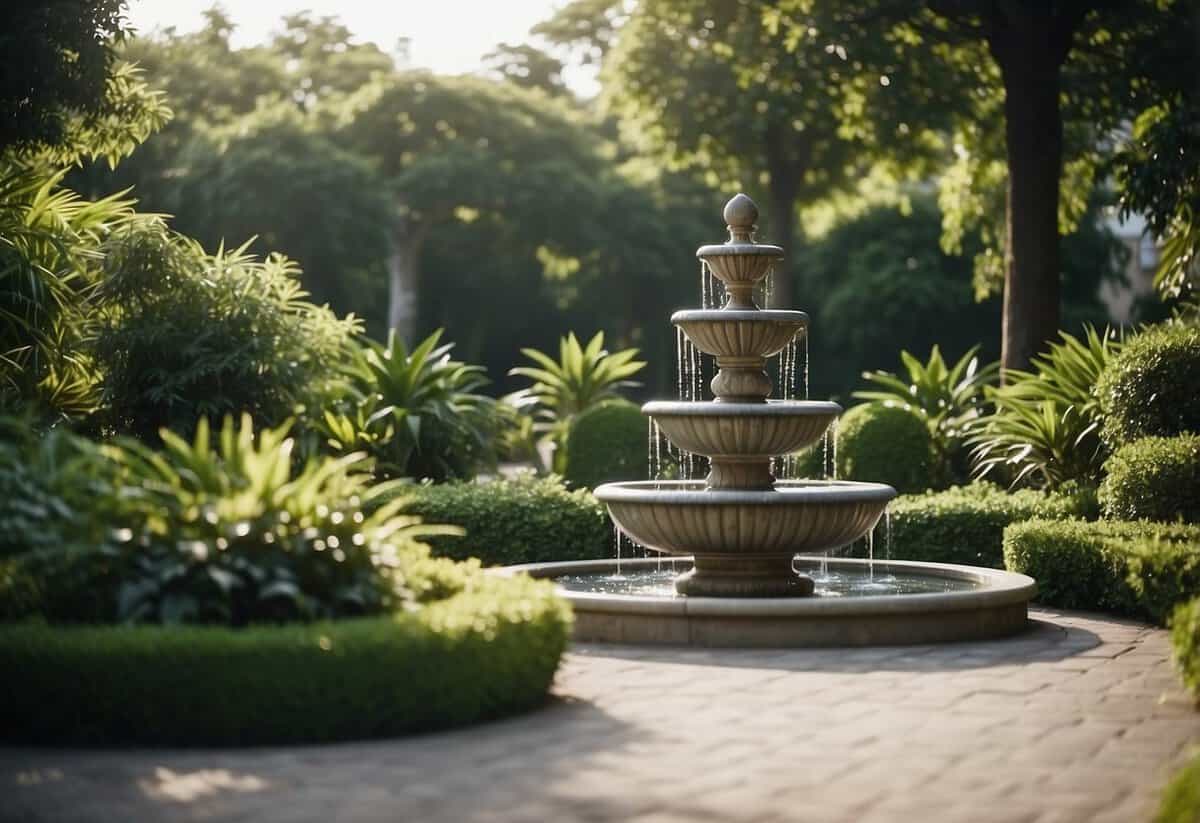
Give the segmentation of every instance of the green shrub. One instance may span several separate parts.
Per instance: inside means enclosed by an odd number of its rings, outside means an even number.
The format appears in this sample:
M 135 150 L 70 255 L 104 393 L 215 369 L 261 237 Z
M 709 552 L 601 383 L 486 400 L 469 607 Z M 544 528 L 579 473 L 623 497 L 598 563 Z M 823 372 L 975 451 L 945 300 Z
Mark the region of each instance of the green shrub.
M 1178 605 L 1172 614 L 1170 621 L 1171 633 L 1175 662 L 1181 673 L 1184 683 L 1196 697 L 1200 701 L 1200 596 Z
M 1054 494 L 1030 489 L 1008 492 L 992 484 L 975 483 L 938 492 L 900 496 L 889 508 L 892 533 L 892 555 L 895 559 L 955 563 L 1003 568 L 1003 535 L 1006 525 L 1034 518 L 1059 519 L 1094 515 L 1094 503 L 1088 493 Z
M 924 490 L 934 485 L 934 448 L 931 434 L 925 422 L 906 408 L 875 403 L 867 403 L 852 408 L 842 416 L 837 426 L 837 475 L 838 479 L 872 481 L 890 484 L 902 493 Z
M 195 242 L 166 230 L 161 224 L 147 224 L 114 234 L 105 244 L 100 293 L 106 316 L 95 342 L 95 358 L 103 376 L 101 422 L 106 429 L 152 441 L 162 427 L 189 434 L 201 418 L 248 412 L 259 425 L 276 425 L 302 407 L 320 409 L 336 387 L 338 370 L 358 321 L 338 318 L 328 309 L 306 301 L 296 265 L 274 254 L 261 262 L 241 249 L 206 255 Z
M 1155 823 L 1196 823 L 1200 818 L 1200 752 L 1173 777 L 1165 790 L 1155 817 Z
M 993 413 L 979 419 L 973 426 L 971 458 L 974 476 L 1011 484 L 1055 488 L 1070 482 L 1097 484 L 1107 452 L 1098 434 L 1102 418 L 1093 388 L 1108 365 L 1119 353 L 1122 345 L 1108 329 L 1101 333 L 1089 325 L 1081 339 L 1060 331 L 1061 342 L 1051 344 L 1048 352 L 1033 358 L 1034 372 L 1008 370 L 1005 386 L 987 388 L 987 397 L 994 405 Z
M 1195 389 L 1200 383 L 1200 328 L 1172 325 L 1155 327 L 1128 340 L 1121 354 L 1114 360 L 1098 382 L 1096 391 L 1103 414 L 1102 436 L 1112 449 L 1141 438 L 1155 436 L 1168 437 L 1187 432 L 1200 434 L 1200 397 Z
M 901 351 L 900 356 L 904 371 L 903 375 L 880 370 L 864 372 L 863 377 L 878 388 L 852 393 L 856 398 L 899 406 L 909 410 L 925 421 L 931 432 L 940 477 L 958 476 L 963 442 L 969 427 L 983 412 L 986 387 L 996 382 L 1000 365 L 996 362 L 980 366 L 977 354 L 980 346 L 974 346 L 950 366 L 946 364 L 938 345 L 934 345 L 927 362 L 922 362 L 907 351 Z
M 1200 589 L 1200 527 L 1178 524 L 1113 521 L 1035 521 L 1016 523 L 1004 530 L 1004 557 L 1007 568 L 1036 578 L 1039 587 L 1038 602 L 1055 607 L 1106 611 L 1163 623 L 1179 601 Z
M 473 722 L 532 707 L 543 701 L 568 640 L 571 619 L 568 606 L 554 595 L 550 585 L 522 578 L 493 579 L 476 571 L 466 573 L 460 590 L 446 599 L 390 616 L 239 629 L 211 627 L 54 627 L 36 623 L 0 626 L 0 739 L 25 742 L 232 745 L 320 741 L 395 735 Z
M 90 515 L 100 501 L 109 497 L 113 474 L 93 443 L 62 428 L 55 428 L 41 436 L 35 434 L 27 418 L 0 417 L 0 558 L 30 551 L 59 548 L 73 543 L 90 544 L 104 538 Z
M 558 478 L 523 478 L 480 483 L 455 483 L 405 487 L 406 511 L 430 521 L 457 526 L 465 530 L 466 537 L 434 536 L 426 540 L 436 554 L 456 558 L 477 557 L 487 566 L 563 560 L 596 559 L 611 556 L 613 543 L 612 529 L 604 509 L 587 490 L 568 491 Z
M 425 534 L 458 534 L 456 529 L 423 525 L 415 516 L 399 514 L 406 502 L 393 494 L 399 483 L 373 485 L 369 461 L 361 455 L 295 463 L 288 426 L 255 431 L 248 414 L 237 427 L 229 417 L 212 444 L 207 419 L 200 420 L 192 443 L 163 430 L 161 452 L 133 440 L 99 447 L 117 477 L 108 495 L 89 512 L 99 537 L 94 543 L 45 548 L 19 556 L 5 573 L 15 604 L 7 607 L 11 618 L 25 608 L 52 621 L 212 622 L 240 625 L 250 622 L 341 617 L 390 612 L 416 596 L 404 578 L 403 564 L 424 548 L 417 541 Z
M 393 331 L 386 346 L 366 339 L 344 370 L 348 391 L 336 409 L 326 410 L 313 426 L 325 445 L 340 455 L 363 450 L 375 460 L 375 472 L 380 478 L 411 477 L 441 481 L 451 478 L 469 478 L 496 465 L 496 436 L 501 425 L 496 401 L 477 392 L 488 382 L 482 368 L 450 359 L 453 344 L 438 345 L 443 331 L 437 330 L 409 350 Z
M 598 405 L 578 415 L 572 423 L 567 440 L 565 478 L 572 486 L 591 488 L 608 481 L 644 479 L 647 472 L 646 419 L 637 405 L 618 399 Z
M 1200 435 L 1184 435 L 1177 437 L 1149 437 L 1121 446 L 1106 463 L 1107 476 L 1101 484 L 1099 497 L 1106 516 L 1114 519 L 1172 521 L 1180 518 L 1188 522 L 1200 522 Z

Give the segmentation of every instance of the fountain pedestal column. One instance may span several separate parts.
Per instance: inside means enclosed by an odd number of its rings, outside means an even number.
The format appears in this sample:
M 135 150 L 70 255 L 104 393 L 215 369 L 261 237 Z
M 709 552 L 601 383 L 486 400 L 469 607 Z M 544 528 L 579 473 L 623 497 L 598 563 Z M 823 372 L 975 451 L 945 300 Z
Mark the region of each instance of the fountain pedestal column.
M 681 594 L 696 597 L 783 597 L 808 596 L 813 594 L 815 586 L 813 579 L 794 570 L 792 558 L 769 554 L 760 556 L 749 554 L 731 555 L 695 554 L 693 569 L 675 579 L 675 589 Z

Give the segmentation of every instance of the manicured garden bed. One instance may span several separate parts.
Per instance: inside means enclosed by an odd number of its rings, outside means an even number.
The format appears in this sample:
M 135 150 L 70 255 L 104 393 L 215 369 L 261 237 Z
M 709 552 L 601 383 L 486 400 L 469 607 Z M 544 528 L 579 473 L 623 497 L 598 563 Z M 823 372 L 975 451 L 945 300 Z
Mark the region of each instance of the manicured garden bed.
M 571 631 L 569 607 L 552 593 L 550 586 L 523 579 L 493 579 L 476 572 L 459 593 L 391 616 L 244 628 L 172 626 L 58 626 L 35 622 L 0 625 L 0 739 L 36 743 L 235 745 L 368 738 L 437 729 L 483 720 L 534 707 L 544 700 Z

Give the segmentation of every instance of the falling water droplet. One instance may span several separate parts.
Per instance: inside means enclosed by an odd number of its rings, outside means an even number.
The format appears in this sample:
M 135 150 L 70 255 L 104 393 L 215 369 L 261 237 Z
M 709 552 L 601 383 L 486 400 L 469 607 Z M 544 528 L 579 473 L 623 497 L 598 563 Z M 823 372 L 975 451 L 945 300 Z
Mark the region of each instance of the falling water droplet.
M 836 417 L 832 422 L 831 427 L 832 433 L 830 439 L 832 444 L 831 449 L 831 461 L 829 479 L 837 481 L 837 461 L 838 439 L 838 431 L 839 423 Z
M 803 379 L 804 399 L 809 400 L 809 351 L 807 330 L 805 330 L 803 337 L 803 356 L 804 360 L 803 371 Z

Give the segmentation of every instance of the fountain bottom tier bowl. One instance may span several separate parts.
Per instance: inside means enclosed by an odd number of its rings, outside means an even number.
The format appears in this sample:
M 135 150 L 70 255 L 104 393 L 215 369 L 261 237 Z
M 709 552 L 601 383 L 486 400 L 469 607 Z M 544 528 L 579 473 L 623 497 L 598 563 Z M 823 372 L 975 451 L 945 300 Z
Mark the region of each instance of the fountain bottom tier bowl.
M 795 570 L 815 581 L 815 596 L 774 598 L 691 597 L 677 594 L 671 581 L 692 566 L 692 557 L 664 557 L 660 559 L 609 560 L 535 564 L 497 569 L 498 574 L 527 573 L 536 578 L 554 580 L 576 613 L 574 635 L 577 641 L 717 647 L 850 647 L 880 645 L 907 645 L 1000 638 L 1018 633 L 1028 626 L 1027 607 L 1037 588 L 1032 578 L 994 569 L 944 564 L 812 557 L 795 558 Z
M 792 559 L 799 554 L 818 554 L 851 544 L 871 531 L 896 493 L 889 485 L 838 481 L 781 481 L 764 490 L 707 489 L 703 481 L 641 481 L 605 484 L 595 490 L 596 497 L 606 504 L 615 524 L 636 543 L 663 553 L 694 556 L 694 567 L 674 581 L 678 593 L 693 596 L 724 597 L 803 597 L 814 593 L 813 579 L 792 570 Z

